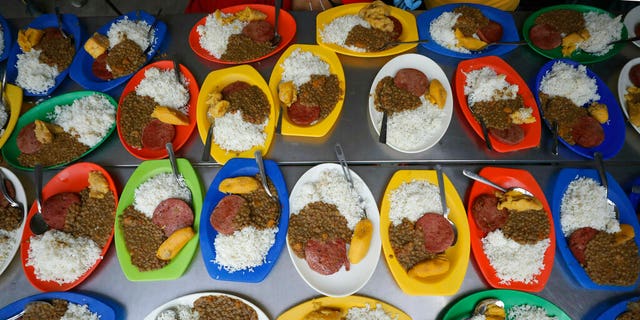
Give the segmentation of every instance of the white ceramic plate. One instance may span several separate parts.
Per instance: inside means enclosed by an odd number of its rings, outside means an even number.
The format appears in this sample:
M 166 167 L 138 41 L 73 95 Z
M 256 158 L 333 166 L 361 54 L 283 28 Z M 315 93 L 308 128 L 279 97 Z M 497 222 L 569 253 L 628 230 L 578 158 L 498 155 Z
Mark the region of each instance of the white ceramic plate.
M 634 31 L 635 27 L 636 24 L 640 23 L 640 5 L 638 5 L 631 10 L 626 14 L 624 19 L 623 22 L 628 32 L 628 37 L 633 37 L 637 36 Z M 640 40 L 632 42 L 637 46 L 640 47 Z
M 156 318 L 162 311 L 173 308 L 179 305 L 187 305 L 193 308 L 193 303 L 199 298 L 203 296 L 226 296 L 237 299 L 243 302 L 248 305 L 255 310 L 258 316 L 258 320 L 269 320 L 265 313 L 254 304 L 240 297 L 224 293 L 216 292 L 203 292 L 201 293 L 196 293 L 183 296 L 172 300 L 158 307 L 148 314 L 144 319 L 147 320 L 155 320 Z
M 27 216 L 27 202 L 26 195 L 23 187 L 20 181 L 15 174 L 8 169 L 0 166 L 0 168 L 6 179 L 11 182 L 15 190 L 15 200 L 21 204 L 23 208 L 23 216 L 22 223 L 16 231 L 15 237 L 11 239 L 9 244 L 10 248 L 8 255 L 4 260 L 0 259 L 0 276 L 12 261 L 15 254 L 20 245 L 22 234 L 25 224 Z M 0 197 L 2 197 L 1 193 Z
M 381 248 L 379 208 L 371 192 L 363 180 L 354 172 L 350 170 L 356 190 L 364 200 L 367 217 L 373 223 L 373 233 L 368 253 L 362 261 L 357 264 L 351 264 L 349 272 L 345 270 L 344 266 L 336 273 L 326 276 L 313 271 L 303 259 L 298 258 L 292 250 L 287 237 L 287 248 L 292 261 L 298 273 L 308 285 L 320 293 L 328 296 L 339 297 L 350 295 L 361 289 L 371 277 L 379 261 Z M 291 191 L 289 200 L 290 206 L 290 212 L 296 212 L 305 205 L 300 198 L 304 185 L 318 180 L 321 174 L 328 170 L 334 170 L 342 174 L 342 169 L 339 164 L 325 163 L 313 167 L 301 176 Z
M 640 64 L 640 57 L 633 59 L 626 63 L 621 70 L 618 80 L 618 100 L 619 98 L 621 108 L 626 118 L 629 120 L 629 114 L 627 110 L 627 104 L 624 97 L 627 91 L 627 88 L 633 85 L 629 77 L 629 72 L 632 67 L 636 65 Z M 636 126 L 629 122 L 630 125 L 640 134 L 640 127 Z M 639 5 L 636 9 L 640 7 Z M 637 13 L 640 15 L 640 12 Z
M 374 99 L 375 90 L 379 81 L 384 77 L 389 76 L 393 77 L 400 69 L 407 68 L 411 68 L 419 70 L 425 74 L 430 81 L 434 79 L 438 79 L 447 92 L 446 104 L 442 110 L 445 114 L 438 130 L 427 136 L 418 144 L 414 147 L 409 149 L 404 149 L 394 145 L 387 140 L 387 145 L 398 151 L 406 153 L 418 153 L 427 150 L 436 144 L 444 135 L 447 130 L 452 117 L 453 107 L 453 97 L 450 83 L 446 75 L 437 63 L 425 56 L 418 54 L 406 54 L 395 57 L 385 64 L 380 70 L 373 81 L 370 91 L 369 98 L 369 119 L 379 136 L 381 120 L 384 114 L 375 110 Z

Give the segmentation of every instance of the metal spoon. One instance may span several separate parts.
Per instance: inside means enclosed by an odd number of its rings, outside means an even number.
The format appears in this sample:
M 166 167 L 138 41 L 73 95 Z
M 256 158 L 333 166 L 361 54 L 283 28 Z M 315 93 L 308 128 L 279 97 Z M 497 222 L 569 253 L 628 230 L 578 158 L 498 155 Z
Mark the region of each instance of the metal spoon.
M 492 145 L 486 125 L 483 118 L 475 112 L 474 112 L 473 108 L 469 107 L 469 109 L 473 115 L 476 120 L 477 120 L 481 127 L 481 129 L 486 146 L 489 150 L 493 151 L 493 149 Z
M 387 138 L 387 130 L 388 116 L 388 112 L 384 111 L 383 111 L 383 117 L 381 123 L 379 139 L 379 142 L 383 144 L 386 144 Z
M 173 173 L 177 182 L 180 187 L 185 189 L 189 189 L 184 179 L 180 173 L 179 172 L 176 160 L 176 157 L 171 142 L 170 142 L 165 145 L 169 158 Z
M 449 217 L 449 213 L 450 211 L 446 203 L 446 197 L 444 183 L 443 174 L 442 169 L 440 165 L 436 165 L 435 169 L 437 174 L 438 183 L 440 199 L 442 207 L 443 213 L 444 218 L 450 223 L 454 235 L 453 240 L 451 246 L 453 246 L 456 244 L 458 236 L 458 231 L 456 226 L 453 222 Z
M 264 189 L 267 194 L 278 206 L 278 211 L 280 211 L 280 203 L 278 197 L 272 194 L 268 186 L 267 179 L 267 177 L 265 169 L 261 151 L 260 150 L 256 150 L 254 154 L 259 171 L 260 179 L 260 181 Z
M 635 41 L 640 40 L 640 36 L 637 36 L 629 38 L 625 39 L 622 39 L 610 42 L 606 45 L 618 44 L 619 43 L 631 42 Z
M 463 175 L 464 175 L 472 179 L 490 186 L 504 193 L 508 192 L 509 191 L 515 191 L 528 196 L 533 197 L 533 194 L 527 190 L 523 188 L 519 187 L 514 187 L 506 189 L 502 186 L 498 185 L 491 181 L 473 172 L 466 169 L 463 170 Z
M 281 41 L 281 36 L 278 32 L 278 28 L 279 16 L 282 4 L 282 0 L 276 0 L 275 3 L 275 10 L 274 31 L 274 35 L 271 41 L 271 46 L 275 48 L 276 47 L 278 46 Z
M 490 306 L 493 305 L 503 309 L 505 308 L 504 303 L 503 301 L 498 299 L 492 298 L 486 298 L 477 303 L 471 316 L 471 317 L 467 318 L 467 320 L 479 315 L 485 315 Z
M 39 235 L 45 233 L 49 228 L 42 214 L 42 177 L 43 175 L 42 170 L 42 166 L 37 163 L 34 169 L 35 183 L 36 198 L 37 212 L 30 220 L 30 229 L 34 234 Z
M 177 83 L 182 84 L 181 77 L 180 65 L 175 58 L 173 60 L 172 58 L 174 72 Z
M 609 206 L 613 207 L 615 214 L 616 219 L 620 218 L 619 217 L 619 210 L 615 203 L 611 200 L 608 197 L 609 190 L 608 185 L 608 181 L 604 164 L 603 160 L 602 155 L 599 151 L 594 153 L 594 157 L 596 160 L 597 164 L 597 168 L 600 178 L 602 186 L 604 186 L 605 187 L 606 195 L 607 202 Z
M 553 121 L 552 126 L 553 135 L 552 154 L 557 156 L 558 154 L 558 140 L 559 136 L 558 129 L 558 125 L 557 121 Z
M 147 47 L 143 52 L 143 55 L 148 55 L 148 54 L 151 50 L 153 46 L 153 38 L 151 38 L 151 33 L 155 28 L 155 27 L 159 21 L 159 17 L 162 12 L 162 8 L 160 8 L 154 17 L 154 21 L 153 22 L 149 28 L 147 33 L 146 38 L 149 39 L 149 43 Z
M 58 25 L 58 29 L 65 39 L 68 39 L 68 37 L 66 33 L 64 32 L 63 27 L 62 18 L 60 12 L 60 10 L 58 6 L 55 6 L 55 13 L 57 20 Z M 54 1 L 55 3 L 55 0 Z
M 0 190 L 7 201 L 11 207 L 16 208 L 22 208 L 21 204 L 11 197 L 9 194 L 5 184 L 6 177 L 5 177 L 3 172 L 1 168 L 0 170 Z
M 419 40 L 407 41 L 391 41 L 386 43 L 382 46 L 379 48 L 384 49 L 389 48 L 389 47 L 401 44 L 413 44 L 426 43 L 431 41 L 433 40 L 425 39 L 417 39 Z M 519 40 L 521 41 L 499 41 L 488 43 L 483 47 L 479 49 L 472 51 L 480 51 L 485 49 L 490 46 L 499 45 L 523 45 L 527 44 L 527 42 L 523 40 Z
M 366 207 L 365 201 L 357 191 L 353 182 L 352 176 L 348 166 L 344 152 L 340 143 L 336 143 L 335 148 L 335 153 L 342 168 L 345 178 L 350 186 L 351 190 L 357 195 L 359 204 L 362 208 Z M 361 215 L 361 219 L 367 219 L 366 211 L 362 209 Z
M 0 103 L 3 108 L 6 108 L 7 106 L 6 100 L 5 98 L 6 80 L 6 76 L 7 68 L 5 68 L 3 73 L 1 85 L 0 90 Z
M 209 128 L 206 136 L 205 143 L 201 159 L 204 162 L 209 161 L 210 157 L 212 138 L 213 134 L 214 120 L 211 116 L 210 118 L 208 111 L 207 113 L 207 119 L 209 122 Z

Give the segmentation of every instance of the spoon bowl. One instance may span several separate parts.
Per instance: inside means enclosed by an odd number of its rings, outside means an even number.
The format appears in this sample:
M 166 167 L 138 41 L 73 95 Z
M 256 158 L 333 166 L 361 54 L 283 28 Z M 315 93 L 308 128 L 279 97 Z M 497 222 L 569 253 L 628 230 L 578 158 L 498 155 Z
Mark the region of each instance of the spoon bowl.
M 486 298 L 488 299 L 484 299 L 477 303 L 474 309 L 473 313 L 471 317 L 466 319 L 468 320 L 476 316 L 485 315 L 489 309 L 493 306 L 496 308 L 502 309 L 504 311 L 505 307 L 504 303 L 502 300 L 493 298 Z
M 524 188 L 518 187 L 505 188 L 471 171 L 464 169 L 462 174 L 474 180 L 490 186 L 504 193 L 511 191 L 515 191 L 527 196 L 533 197 L 533 194 Z
M 29 222 L 30 229 L 34 234 L 39 235 L 43 234 L 50 228 L 44 219 L 42 212 L 42 167 L 39 163 L 34 167 L 35 185 L 36 197 L 37 213 L 33 216 Z
M 261 184 L 264 189 L 266 193 L 278 206 L 278 212 L 281 209 L 279 200 L 276 196 L 272 194 L 267 182 L 267 177 L 265 169 L 261 151 L 257 150 L 254 154 L 259 171 L 260 179 Z
M 3 196 L 7 201 L 11 207 L 16 208 L 22 208 L 22 205 L 10 196 L 8 192 L 5 184 L 6 178 L 3 173 L 1 169 L 0 170 L 0 191 L 2 192 Z
M 602 186 L 604 186 L 606 191 L 606 196 L 607 204 L 614 209 L 616 219 L 619 220 L 619 210 L 616 204 L 611 200 L 608 197 L 609 190 L 608 185 L 608 181 L 601 152 L 594 153 L 594 157 L 597 163 L 597 168 L 601 181 Z

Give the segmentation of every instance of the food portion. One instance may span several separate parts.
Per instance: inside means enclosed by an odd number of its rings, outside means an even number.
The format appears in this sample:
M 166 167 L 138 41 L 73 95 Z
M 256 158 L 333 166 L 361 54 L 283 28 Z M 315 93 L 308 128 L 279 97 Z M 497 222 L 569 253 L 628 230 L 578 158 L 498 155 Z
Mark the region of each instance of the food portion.
M 356 52 L 375 52 L 388 49 L 393 46 L 391 42 L 396 41 L 402 33 L 402 25 L 399 20 L 391 15 L 391 7 L 379 0 L 376 0 L 364 7 L 356 14 L 343 15 L 334 19 L 319 30 L 322 41 L 327 44 L 334 44 Z
M 606 188 L 593 179 L 586 177 L 578 177 L 569 184 L 563 196 L 560 209 L 560 219 L 562 230 L 572 254 L 584 269 L 591 280 L 599 285 L 628 286 L 635 284 L 640 273 L 640 260 L 633 227 L 627 224 L 621 224 L 617 219 L 613 206 L 608 203 Z
M 190 320 L 194 319 L 209 320 L 217 320 L 221 319 L 230 320 L 258 320 L 258 314 L 253 307 L 238 299 L 224 295 L 207 295 L 201 297 L 194 301 L 192 305 L 180 304 L 163 311 L 156 316 L 155 320 Z
M 125 244 L 131 259 L 131 263 L 141 271 L 147 271 L 160 269 L 169 263 L 195 235 L 193 227 L 194 215 L 191 205 L 191 194 L 189 189 L 180 187 L 173 173 L 161 173 L 147 179 L 135 189 L 133 203 L 127 206 L 118 219 Z
M 209 220 L 213 228 L 218 232 L 213 243 L 216 254 L 214 262 L 229 272 L 234 272 L 244 270 L 252 271 L 254 267 L 258 267 L 266 262 L 266 257 L 270 249 L 274 245 L 280 217 L 280 205 L 268 195 L 259 182 L 260 176 L 251 177 L 247 176 L 240 177 L 226 178 L 220 183 L 219 191 L 228 194 L 220 200 L 212 212 Z M 277 192 L 271 181 L 267 181 L 271 194 L 277 197 Z
M 24 213 L 21 208 L 15 208 L 10 206 L 9 202 L 2 197 L 0 197 L 0 265 L 2 265 L 13 257 L 14 249 L 17 240 L 20 234 L 20 230 L 19 229 L 22 223 Z M 6 179 L 4 181 L 0 181 L 0 183 L 4 183 L 8 193 L 13 199 L 16 199 L 16 192 L 14 187 L 10 180 Z
M 22 127 L 17 136 L 16 144 L 20 152 L 17 159 L 20 165 L 27 167 L 33 167 L 38 163 L 46 167 L 68 162 L 78 158 L 103 140 L 115 125 L 116 110 L 107 97 L 101 94 L 93 94 L 74 100 L 71 105 L 59 105 L 50 113 L 45 120 L 37 120 Z
M 554 63 L 552 67 L 543 77 L 540 83 L 539 92 L 540 101 L 545 119 L 551 124 L 557 123 L 559 136 L 569 144 L 590 148 L 600 145 L 605 140 L 605 133 L 601 125 L 608 122 L 608 107 L 599 102 L 601 97 L 598 93 L 598 87 L 595 79 L 588 76 L 584 65 L 575 66 L 559 61 Z
M 284 61 L 281 66 L 283 70 L 278 88 L 279 99 L 286 106 L 289 120 L 296 125 L 303 126 L 313 125 L 326 118 L 333 110 L 344 93 L 340 87 L 340 82 L 337 75 L 331 73 L 329 64 L 320 57 L 311 52 L 295 49 Z
M 526 304 L 522 304 L 514 305 L 506 309 L 505 310 L 504 303 L 490 303 L 495 299 L 486 299 L 479 302 L 476 306 L 476 310 L 484 309 L 484 312 L 480 312 L 479 314 L 474 314 L 467 320 L 519 320 L 523 319 L 548 320 L 555 320 L 559 318 L 548 314 L 548 312 L 545 308 L 538 306 Z
M 124 97 L 120 106 L 120 132 L 123 139 L 126 144 L 136 149 L 147 148 L 151 150 L 160 150 L 165 148 L 166 143 L 172 142 L 175 137 L 176 126 L 189 126 L 189 104 L 190 96 L 187 83 L 182 75 L 178 81 L 175 76 L 174 70 L 163 70 L 153 67 L 145 70 L 144 77 L 136 87 Z
M 629 116 L 629 120 L 635 127 L 640 127 L 640 64 L 639 64 L 632 67 L 629 72 L 628 76 L 631 81 L 632 85 L 626 88 L 626 93 L 624 97 L 626 104 L 626 109 Z
M 627 310 L 623 313 L 618 316 L 615 320 L 632 320 L 640 318 L 640 302 L 638 301 L 632 301 L 627 304 Z
M 33 273 L 39 281 L 52 281 L 62 284 L 75 282 L 91 268 L 98 260 L 102 259 L 101 252 L 111 239 L 115 217 L 115 196 L 108 186 L 107 180 L 100 171 L 90 171 L 88 180 L 89 186 L 78 192 L 65 192 L 52 195 L 43 202 L 42 209 L 45 220 L 51 228 L 42 235 L 32 235 L 29 240 L 28 257 L 25 265 L 33 268 Z
M 484 15 L 480 9 L 474 7 L 462 5 L 451 11 L 444 12 L 430 23 L 429 28 L 429 32 L 432 39 L 439 45 L 453 51 L 464 53 L 471 53 L 475 51 L 483 50 L 488 44 L 499 41 L 502 37 L 503 33 L 503 29 L 501 25 L 495 21 L 491 20 Z
M 621 39 L 622 35 L 623 24 L 620 15 L 614 18 L 605 12 L 601 13 L 593 11 L 581 12 L 569 9 L 560 9 L 544 12 L 535 18 L 534 25 L 529 31 L 529 37 L 534 45 L 544 50 L 550 50 L 561 47 L 563 57 L 568 57 L 578 52 L 582 52 L 599 56 L 607 54 L 614 46 L 608 43 Z
M 525 133 L 522 125 L 526 124 L 535 123 L 536 119 L 533 115 L 533 107 L 525 105 L 522 96 L 518 94 L 519 86 L 508 82 L 505 74 L 498 74 L 492 67 L 484 67 L 469 72 L 465 74 L 466 78 L 464 89 L 464 93 L 467 97 L 467 101 L 470 109 L 476 120 L 484 122 L 490 134 L 496 139 L 501 142 L 512 145 L 520 143 L 524 139 Z
M 41 29 L 30 28 L 19 30 L 17 40 L 21 51 L 17 56 L 17 61 L 16 65 L 17 71 L 16 84 L 27 91 L 36 94 L 46 94 L 49 90 L 55 86 L 55 78 L 63 71 L 69 67 L 75 54 L 75 49 L 72 37 L 65 37 L 56 26 L 51 28 Z
M 275 33 L 274 26 L 266 21 L 267 14 L 259 10 L 248 7 L 235 13 L 224 13 L 219 10 L 207 15 L 205 24 L 197 26 L 197 31 L 199 35 L 199 42 L 200 46 L 217 59 L 239 63 L 245 61 L 257 59 L 271 52 L 275 49 L 271 43 Z
M 82 305 L 71 302 L 61 299 L 53 299 L 49 301 L 33 301 L 28 303 L 25 308 L 24 313 L 20 319 L 25 320 L 41 320 L 45 319 L 50 320 L 97 320 L 101 318 L 99 314 L 92 312 L 86 304 Z
M 236 81 L 221 88 L 216 88 L 213 92 L 209 93 L 206 102 L 208 119 L 213 119 L 213 140 L 220 148 L 229 152 L 241 152 L 249 150 L 255 146 L 264 145 L 267 137 L 266 128 L 271 107 L 268 99 L 264 92 L 257 86 L 243 81 Z
M 343 309 L 332 306 L 324 306 L 320 305 L 314 310 L 306 314 L 301 320 L 358 320 L 362 319 L 373 320 L 390 320 L 397 319 L 397 315 L 386 311 L 380 303 L 373 307 L 366 303 L 363 307 L 354 306 L 349 308 Z

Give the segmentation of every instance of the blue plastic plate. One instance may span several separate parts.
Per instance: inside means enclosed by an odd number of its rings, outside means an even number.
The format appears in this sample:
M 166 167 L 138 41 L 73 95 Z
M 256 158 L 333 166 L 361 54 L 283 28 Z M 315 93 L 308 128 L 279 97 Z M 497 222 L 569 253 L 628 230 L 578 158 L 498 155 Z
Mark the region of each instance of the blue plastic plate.
M 47 292 L 26 297 L 10 304 L 0 309 L 0 319 L 6 319 L 23 311 L 27 304 L 34 301 L 44 301 L 54 299 L 63 299 L 76 304 L 82 305 L 86 305 L 90 311 L 99 315 L 101 320 L 115 320 L 116 318 L 115 311 L 110 306 L 99 300 L 90 296 L 78 293 L 70 292 Z
M 6 59 L 9 55 L 10 50 L 12 42 L 12 38 L 11 29 L 8 23 L 5 18 L 1 15 L 0 16 L 0 24 L 2 28 L 4 43 L 4 48 L 0 54 L 0 61 L 2 61 Z
M 574 180 L 580 177 L 588 177 L 597 181 L 601 181 L 597 171 L 593 169 L 586 169 L 566 168 L 561 170 L 555 178 L 550 195 L 546 199 L 552 199 L 551 204 L 552 213 L 554 221 L 556 236 L 556 246 L 560 252 L 563 261 L 568 269 L 580 286 L 589 289 L 619 291 L 632 290 L 636 288 L 640 282 L 640 278 L 632 286 L 623 286 L 599 285 L 592 281 L 578 261 L 575 258 L 569 248 L 567 239 L 562 232 L 562 226 L 560 220 L 560 209 L 563 196 L 569 184 Z M 632 226 L 637 236 L 640 232 L 640 227 L 637 220 L 635 211 L 623 190 L 612 176 L 607 173 L 608 185 L 609 187 L 608 198 L 616 204 L 619 210 L 619 217 L 620 223 L 628 224 Z M 640 237 L 636 236 L 634 240 L 640 248 Z
M 70 70 L 70 77 L 77 83 L 86 89 L 104 92 L 114 88 L 130 79 L 136 72 L 117 78 L 110 80 L 103 80 L 95 76 L 92 71 L 92 66 L 95 59 L 83 48 L 77 52 L 74 60 L 71 65 Z M 103 35 L 106 35 L 112 24 L 124 19 L 127 17 L 131 20 L 145 20 L 149 25 L 153 24 L 156 18 L 145 11 L 133 11 L 118 17 L 101 27 L 96 32 Z M 164 39 L 168 28 L 164 22 L 158 21 L 155 26 L 154 33 L 154 39 L 151 48 L 147 54 L 147 59 L 145 64 L 149 62 L 156 54 Z
M 603 313 L 598 317 L 597 316 L 596 320 L 608 320 L 615 319 L 627 310 L 627 304 L 630 302 L 636 301 L 640 300 L 640 297 L 635 297 L 627 299 L 626 299 L 617 303 L 609 308 Z
M 421 43 L 422 46 L 436 53 L 457 58 L 465 59 L 493 55 L 500 56 L 513 50 L 518 46 L 514 45 L 497 45 L 491 46 L 483 50 L 470 53 L 465 53 L 454 51 L 440 45 L 433 40 L 430 35 L 430 23 L 444 12 L 449 12 L 462 5 L 460 4 L 450 4 L 439 6 L 426 11 L 418 16 L 416 21 L 418 29 L 419 39 L 428 39 L 429 41 L 425 43 Z M 503 35 L 500 41 L 520 41 L 518 30 L 515 24 L 512 14 L 492 7 L 476 4 L 465 3 L 464 5 L 477 8 L 488 18 L 500 24 L 503 28 Z
M 250 270 L 244 270 L 233 272 L 228 272 L 220 265 L 214 262 L 216 255 L 216 250 L 213 244 L 218 232 L 210 225 L 210 217 L 211 213 L 220 200 L 227 195 L 217 190 L 220 182 L 226 178 L 241 176 L 256 176 L 259 172 L 255 159 L 245 158 L 232 158 L 219 171 L 211 184 L 205 197 L 200 218 L 200 242 L 204 263 L 209 274 L 213 279 L 220 280 L 255 283 L 260 282 L 267 276 L 275 264 L 285 244 L 286 235 L 289 221 L 289 197 L 286 183 L 278 166 L 274 161 L 264 160 L 266 174 L 276 188 L 281 206 L 280 219 L 274 243 L 267 254 L 265 263 Z
M 567 147 L 574 152 L 584 157 L 592 159 L 595 152 L 600 152 L 605 160 L 614 157 L 621 149 L 624 143 L 626 130 L 624 118 L 616 97 L 613 94 L 605 82 L 588 68 L 585 69 L 588 77 L 596 79 L 597 93 L 601 96 L 598 102 L 606 105 L 608 110 L 609 118 L 608 122 L 601 125 L 604 131 L 605 137 L 604 141 L 599 145 L 593 148 L 587 148 L 570 144 L 560 137 L 559 140 Z M 560 61 L 573 66 L 580 66 L 581 64 L 568 59 L 554 59 L 542 66 L 537 75 L 535 81 L 535 85 L 531 86 L 533 92 L 541 114 L 544 118 L 543 108 L 539 97 L 541 81 L 545 74 L 551 70 L 554 63 Z M 548 128 L 552 130 L 551 123 L 545 118 L 544 120 Z
M 63 30 L 68 34 L 72 36 L 74 40 L 74 45 L 76 53 L 76 57 L 79 50 L 82 36 L 80 25 L 78 19 L 75 15 L 67 14 L 62 14 Z M 7 83 L 15 83 L 18 73 L 16 65 L 17 63 L 17 55 L 23 53 L 16 40 L 12 45 L 7 64 Z M 42 29 L 59 26 L 55 14 L 44 14 L 33 20 L 27 27 L 28 28 Z M 61 72 L 55 79 L 55 85 L 43 94 L 24 90 L 24 96 L 49 96 L 62 82 L 66 77 L 69 72 L 70 67 Z

